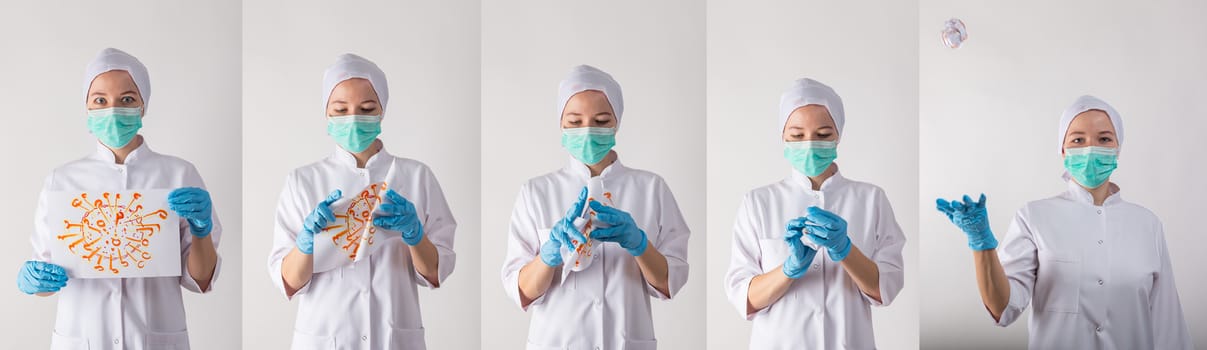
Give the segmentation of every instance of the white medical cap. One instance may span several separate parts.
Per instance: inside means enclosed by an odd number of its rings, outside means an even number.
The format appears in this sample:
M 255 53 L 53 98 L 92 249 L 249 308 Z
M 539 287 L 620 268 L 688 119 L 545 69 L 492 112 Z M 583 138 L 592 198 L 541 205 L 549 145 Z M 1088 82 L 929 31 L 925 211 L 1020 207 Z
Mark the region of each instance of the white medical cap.
M 573 68 L 566 78 L 562 80 L 559 86 L 557 109 L 559 120 L 569 99 L 576 94 L 588 90 L 595 90 L 604 93 L 614 111 L 618 126 L 619 125 L 624 106 L 620 85 L 608 73 L 588 65 L 580 65 Z
M 1084 112 L 1092 110 L 1100 110 L 1106 113 L 1109 117 L 1115 131 L 1118 148 L 1121 149 L 1124 139 L 1124 131 L 1121 117 L 1117 111 L 1104 101 L 1093 96 L 1085 95 L 1078 98 L 1072 105 L 1065 109 L 1060 119 L 1058 139 L 1059 149 L 1063 153 L 1066 133 L 1071 123 L 1075 117 Z
M 359 78 L 365 79 L 370 82 L 378 97 L 383 110 L 387 107 L 389 96 L 388 86 L 385 74 L 376 64 L 358 55 L 347 53 L 338 57 L 335 63 L 328 67 L 324 72 L 322 96 L 323 105 L 325 109 L 334 88 L 340 83 L 348 79 Z
M 828 86 L 812 79 L 802 78 L 793 82 L 792 86 L 781 95 L 779 111 L 779 128 L 775 135 L 782 135 L 783 130 L 792 112 L 801 107 L 809 105 L 819 105 L 826 108 L 834 122 L 839 136 L 843 135 L 843 129 L 845 122 L 845 114 L 841 98 Z
M 105 48 L 86 66 L 83 88 L 84 101 L 88 101 L 88 91 L 94 79 L 98 76 L 109 71 L 120 70 L 125 71 L 130 75 L 136 86 L 143 101 L 143 113 L 145 114 L 151 93 L 151 87 L 147 69 L 138 59 L 127 53 L 113 48 Z

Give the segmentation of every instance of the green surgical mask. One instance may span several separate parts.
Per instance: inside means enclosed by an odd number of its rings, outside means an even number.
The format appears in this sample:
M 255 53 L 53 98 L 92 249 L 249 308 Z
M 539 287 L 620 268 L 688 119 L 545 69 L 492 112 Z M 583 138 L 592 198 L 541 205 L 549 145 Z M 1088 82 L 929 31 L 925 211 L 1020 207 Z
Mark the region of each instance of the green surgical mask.
M 568 128 L 562 130 L 562 146 L 576 159 L 588 165 L 599 164 L 615 144 L 616 128 L 588 127 L 581 127 L 579 128 Z
M 825 171 L 833 162 L 837 156 L 836 150 L 837 146 L 837 141 L 800 141 L 798 142 L 784 142 L 784 156 L 791 164 L 794 168 L 809 177 L 816 177 Z
M 358 153 L 363 151 L 373 143 L 381 132 L 381 124 L 382 116 L 356 115 L 350 115 L 348 116 L 336 116 L 328 118 L 328 127 L 327 132 L 335 141 L 338 145 L 349 152 Z
M 1096 188 L 1103 184 L 1117 167 L 1118 150 L 1116 148 L 1092 146 L 1065 149 L 1064 166 L 1071 176 L 1080 184 L 1088 188 Z
M 101 109 L 89 110 L 87 123 L 90 131 L 103 144 L 112 148 L 120 148 L 128 144 L 134 137 L 142 126 L 141 119 L 141 108 L 114 107 Z

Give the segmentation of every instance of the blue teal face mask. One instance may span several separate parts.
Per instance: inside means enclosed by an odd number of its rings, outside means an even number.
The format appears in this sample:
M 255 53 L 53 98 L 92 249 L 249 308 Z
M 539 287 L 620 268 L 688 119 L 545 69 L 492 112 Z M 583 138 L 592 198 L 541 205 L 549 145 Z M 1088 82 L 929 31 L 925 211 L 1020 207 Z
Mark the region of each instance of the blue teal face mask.
M 1117 148 L 1090 146 L 1065 149 L 1064 166 L 1071 176 L 1081 185 L 1088 188 L 1097 188 L 1107 181 L 1109 177 L 1117 167 L 1117 158 L 1118 152 Z
M 825 171 L 833 162 L 837 156 L 836 150 L 837 146 L 837 141 L 801 141 L 797 142 L 784 142 L 785 147 L 783 152 L 784 156 L 794 168 L 809 177 L 816 177 Z
M 114 107 L 101 109 L 89 110 L 87 123 L 90 131 L 102 143 L 111 148 L 121 148 L 128 144 L 134 137 L 142 126 L 141 119 L 141 108 Z
M 581 127 L 579 128 L 568 128 L 562 130 L 562 146 L 576 159 L 588 165 L 599 164 L 615 144 L 616 128 L 588 127 Z
M 328 133 L 341 148 L 353 153 L 358 153 L 363 151 L 373 143 L 381 132 L 381 124 L 382 116 L 356 115 L 350 115 L 348 116 L 340 116 L 328 117 Z

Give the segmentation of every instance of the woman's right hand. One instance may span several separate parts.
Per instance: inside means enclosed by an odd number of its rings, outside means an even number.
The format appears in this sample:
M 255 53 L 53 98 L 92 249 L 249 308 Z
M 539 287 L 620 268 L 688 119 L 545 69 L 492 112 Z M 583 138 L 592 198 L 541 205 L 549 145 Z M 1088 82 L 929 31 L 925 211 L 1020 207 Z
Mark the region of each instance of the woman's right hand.
M 978 201 L 974 201 L 967 195 L 963 195 L 963 202 L 956 200 L 949 202 L 941 198 L 936 200 L 937 209 L 948 217 L 950 221 L 962 230 L 968 237 L 969 247 L 976 251 L 992 250 L 996 248 L 998 244 L 989 226 L 986 207 L 986 196 L 982 193 Z
M 306 217 L 303 230 L 298 235 L 296 239 L 296 243 L 298 250 L 307 255 L 313 254 L 314 235 L 321 231 L 327 226 L 328 222 L 334 221 L 335 217 L 330 205 L 342 197 L 342 191 L 337 189 L 329 194 L 327 198 L 319 203 L 313 211 Z
M 540 258 L 547 266 L 554 267 L 560 266 L 564 263 L 562 257 L 560 248 L 564 246 L 572 250 L 576 249 L 578 245 L 586 243 L 586 237 L 574 225 L 574 220 L 579 217 L 586 205 L 587 197 L 587 188 L 584 187 L 576 201 L 561 220 L 558 221 L 550 232 L 550 237 L 542 246 L 540 250 Z
M 68 278 L 65 269 L 55 264 L 39 261 L 35 261 L 31 260 L 24 263 L 18 274 L 17 281 L 18 288 L 23 292 L 27 294 L 48 293 L 57 292 L 67 284 Z

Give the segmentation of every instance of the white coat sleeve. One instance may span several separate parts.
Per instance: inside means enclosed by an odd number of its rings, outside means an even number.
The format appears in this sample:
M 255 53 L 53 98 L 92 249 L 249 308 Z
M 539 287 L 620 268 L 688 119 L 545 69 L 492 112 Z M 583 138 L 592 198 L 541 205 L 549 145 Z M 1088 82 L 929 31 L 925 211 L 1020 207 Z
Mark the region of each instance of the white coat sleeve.
M 219 219 L 216 206 L 212 206 L 211 214 L 213 227 L 209 236 L 215 249 L 216 259 L 214 270 L 206 290 L 201 290 L 200 284 L 191 277 L 187 262 L 191 252 L 190 248 L 194 238 L 190 231 L 188 222 L 184 219 L 180 219 L 181 253 L 181 268 L 180 285 L 187 290 L 197 293 L 208 293 L 214 289 L 220 273 L 222 264 L 222 257 L 217 252 L 223 232 L 222 226 Z M 206 189 L 204 182 L 195 167 L 190 164 L 186 172 L 182 187 L 195 187 Z
M 1028 208 L 1023 208 L 1015 216 L 998 249 L 998 255 L 1009 284 L 1009 298 L 1008 303 L 997 322 L 998 326 L 1005 327 L 1017 320 L 1030 303 L 1037 277 L 1038 261 L 1037 248 L 1033 235 L 1026 220 Z
M 657 238 L 657 242 L 650 242 L 666 258 L 668 274 L 668 289 L 669 295 L 664 295 L 648 282 L 646 284 L 647 293 L 658 299 L 668 300 L 677 295 L 688 279 L 689 269 L 687 259 L 690 231 L 671 191 L 662 178 L 658 178 L 659 202 L 659 210 L 660 214 Z
M 548 240 L 548 231 L 540 230 L 542 226 L 537 223 L 532 206 L 536 205 L 531 196 L 529 184 L 525 184 L 521 189 L 516 201 L 511 217 L 508 233 L 507 251 L 501 272 L 502 284 L 509 298 L 525 311 L 530 307 L 544 302 L 545 296 L 549 291 L 532 301 L 527 307 L 523 305 L 519 291 L 518 281 L 520 270 L 537 256 L 544 239 Z M 560 274 L 555 274 L 549 288 L 555 288 L 560 279 Z M 542 232 L 546 235 L 541 238 Z
M 425 216 L 422 220 L 423 233 L 436 248 L 438 255 L 437 285 L 442 285 L 447 277 L 451 274 L 455 267 L 456 261 L 456 255 L 453 249 L 455 232 L 457 225 L 441 188 L 436 178 L 429 168 L 423 167 L 422 174 L 426 201 L 424 210 Z M 414 273 L 417 284 L 424 287 L 435 288 L 416 269 Z
M 905 236 L 895 217 L 891 204 L 883 190 L 877 190 L 875 194 L 876 208 L 876 225 L 874 243 L 868 258 L 876 264 L 879 272 L 879 282 L 881 301 L 877 301 L 866 294 L 861 292 L 865 300 L 873 306 L 889 306 L 904 287 L 904 265 L 902 253 L 906 240 Z
M 309 282 L 302 286 L 290 297 L 284 284 L 282 269 L 283 260 L 296 246 L 297 233 L 301 231 L 306 217 L 313 208 L 307 208 L 305 201 L 300 194 L 300 188 L 297 174 L 291 174 L 286 180 L 277 205 L 273 235 L 273 246 L 268 259 L 268 272 L 273 283 L 288 299 L 304 293 L 309 289 Z
M 51 262 L 52 254 L 48 240 L 51 236 L 51 229 L 48 225 L 47 219 L 48 211 L 48 203 L 47 192 L 51 190 L 53 183 L 54 175 L 53 173 L 45 179 L 43 187 L 39 195 L 35 211 L 34 220 L 34 232 L 30 238 L 32 249 L 32 253 L 30 260 L 46 262 Z
M 1149 299 L 1149 304 L 1151 309 L 1154 340 L 1154 349 L 1193 349 L 1194 346 L 1186 324 L 1175 284 L 1173 272 L 1162 225 L 1158 223 L 1157 229 L 1156 242 L 1161 262 L 1160 270 L 1155 278 L 1154 283 Z
M 765 312 L 766 308 L 748 314 L 748 296 L 749 286 L 753 278 L 763 273 L 761 249 L 759 245 L 759 227 L 756 221 L 760 214 L 756 207 L 757 205 L 751 195 L 747 194 L 743 200 L 737 212 L 733 233 L 730 264 L 724 280 L 727 297 L 731 303 L 746 320 L 751 320 L 757 314 Z M 770 264 L 779 264 L 783 262 L 766 262 Z

